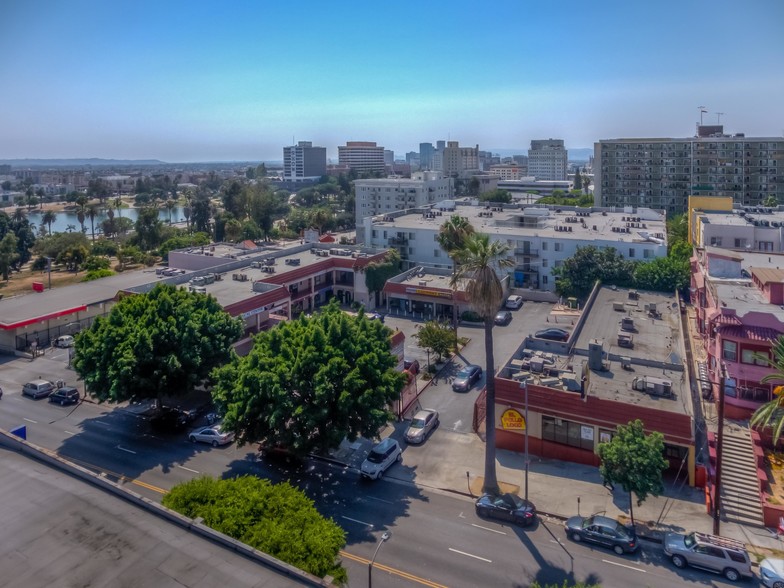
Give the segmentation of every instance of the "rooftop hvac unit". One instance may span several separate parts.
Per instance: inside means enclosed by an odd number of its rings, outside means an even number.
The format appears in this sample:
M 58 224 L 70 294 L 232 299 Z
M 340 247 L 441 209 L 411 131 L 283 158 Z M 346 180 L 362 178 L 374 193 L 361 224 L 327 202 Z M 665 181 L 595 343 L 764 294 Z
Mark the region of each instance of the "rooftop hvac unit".
M 603 344 L 601 340 L 595 339 L 589 343 L 588 356 L 588 361 L 589 369 L 596 371 L 603 371 Z
M 553 387 L 560 386 L 561 382 L 560 378 L 556 377 L 546 377 L 544 378 L 540 378 L 539 385 L 547 387 Z
M 534 373 L 542 373 L 544 366 L 544 360 L 541 358 L 532 358 L 530 361 L 530 371 Z
M 427 281 L 425 280 L 420 280 L 418 283 L 419 286 L 427 286 Z

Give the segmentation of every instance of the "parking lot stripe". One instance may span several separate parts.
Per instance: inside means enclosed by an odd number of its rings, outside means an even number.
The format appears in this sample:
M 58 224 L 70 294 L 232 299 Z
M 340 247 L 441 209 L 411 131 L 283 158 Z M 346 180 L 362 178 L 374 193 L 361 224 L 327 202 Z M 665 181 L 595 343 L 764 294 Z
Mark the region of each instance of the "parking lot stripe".
M 489 563 L 492 563 L 492 560 L 487 559 L 476 555 L 471 554 L 466 552 L 460 551 L 450 547 L 449 550 L 455 553 L 456 553 L 473 558 Z
M 37 424 L 38 422 L 34 420 L 26 418 L 23 417 L 23 420 L 34 424 Z
M 136 452 L 129 449 L 124 448 L 119 445 L 115 447 L 118 448 L 116 449 L 132 454 L 136 455 Z
M 342 515 L 340 516 L 345 519 L 353 522 L 371 527 L 375 526 L 374 525 L 360 520 L 355 519 Z
M 474 527 L 489 531 L 495 533 L 505 535 L 507 534 L 505 532 L 490 528 L 479 525 L 472 523 L 471 525 Z
M 613 565 L 631 570 L 637 571 L 643 573 L 647 573 L 647 571 L 642 569 L 631 566 L 616 562 L 604 559 L 601 560 L 601 561 L 608 564 Z
M 178 465 L 177 466 L 178 468 L 197 474 L 201 473 L 200 472 L 196 470 L 184 466 Z

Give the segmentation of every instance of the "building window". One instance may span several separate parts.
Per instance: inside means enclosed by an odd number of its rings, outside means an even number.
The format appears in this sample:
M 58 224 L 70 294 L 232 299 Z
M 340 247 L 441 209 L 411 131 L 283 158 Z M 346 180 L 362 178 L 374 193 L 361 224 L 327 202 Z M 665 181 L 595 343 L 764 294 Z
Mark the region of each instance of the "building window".
M 720 247 L 722 246 L 722 238 L 720 237 L 711 237 L 710 240 L 710 244 L 711 246 Z
M 646 249 L 643 253 L 644 253 L 644 258 L 648 259 L 652 257 L 653 257 L 653 252 L 650 250 Z
M 629 248 L 629 253 L 628 257 L 630 258 L 634 258 L 635 256 L 635 249 L 633 248 Z
M 543 251 L 547 251 L 548 249 L 548 242 L 544 241 L 541 244 L 541 248 Z
M 593 450 L 594 446 L 593 427 L 584 425 L 554 417 L 542 416 L 542 439 L 587 450 Z
M 732 341 L 723 341 L 722 346 L 722 355 L 723 359 L 734 362 L 737 361 L 737 343 Z
M 548 263 L 549 263 L 547 259 L 542 259 L 542 267 L 548 267 Z
M 441 253 L 439 249 L 434 249 L 434 257 L 440 257 L 440 253 Z
M 554 249 L 557 253 L 558 252 L 562 251 L 562 243 L 556 242 L 554 245 Z
M 415 240 L 415 238 L 416 234 L 412 232 L 411 231 L 408 235 L 409 240 Z
M 735 246 L 734 244 L 735 248 L 745 248 L 746 246 L 747 240 L 744 238 L 737 238 L 734 240 Z
M 548 277 L 547 275 L 543 275 L 542 277 L 542 281 L 543 285 L 547 285 L 548 283 Z
M 754 350 L 747 349 L 743 349 L 741 353 L 741 362 L 745 364 L 757 365 L 762 366 L 769 366 L 769 361 L 763 358 L 757 357 Z

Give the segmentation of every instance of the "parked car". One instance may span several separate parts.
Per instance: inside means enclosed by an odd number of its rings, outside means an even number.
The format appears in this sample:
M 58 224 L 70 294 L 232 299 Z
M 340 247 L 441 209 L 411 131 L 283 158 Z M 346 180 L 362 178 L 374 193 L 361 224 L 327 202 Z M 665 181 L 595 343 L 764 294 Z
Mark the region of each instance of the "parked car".
M 516 495 L 509 493 L 499 495 L 486 493 L 481 496 L 475 503 L 476 512 L 478 516 L 486 518 L 493 518 L 527 526 L 532 524 L 536 519 L 536 510 L 534 504 L 528 501 L 522 499 Z
M 784 559 L 765 558 L 760 564 L 760 577 L 763 585 L 769 588 L 784 588 Z
M 70 335 L 64 335 L 56 338 L 53 343 L 55 347 L 62 348 L 68 348 L 74 346 L 74 337 Z
M 23 385 L 22 394 L 28 396 L 33 399 L 45 398 L 55 390 L 55 385 L 49 381 L 40 379 L 38 380 L 34 380 Z
M 364 315 L 369 319 L 372 320 L 378 320 L 382 323 L 384 323 L 384 315 L 381 314 L 377 312 L 369 312 Z
M 404 369 L 406 369 L 413 374 L 416 375 L 420 372 L 420 364 L 418 360 L 414 359 L 404 359 Z
M 736 581 L 744 577 L 753 577 L 750 559 L 743 542 L 732 539 L 700 533 L 693 532 L 686 535 L 675 533 L 666 533 L 664 540 L 664 552 L 670 557 L 674 567 L 683 568 L 690 566 L 721 574 L 731 581 Z
M 494 324 L 504 326 L 509 324 L 512 320 L 512 316 L 511 312 L 506 310 L 497 312 L 494 318 Z
M 631 553 L 637 550 L 639 546 L 635 531 L 631 528 L 623 525 L 612 518 L 597 515 L 589 517 L 574 516 L 565 521 L 565 530 L 567 534 L 573 541 L 578 542 L 584 541 L 598 544 L 612 549 L 617 554 Z
M 563 329 L 552 327 L 537 331 L 536 330 L 535 337 L 537 338 L 556 341 L 567 341 L 569 337 L 569 332 Z
M 154 430 L 165 433 L 174 433 L 183 430 L 187 424 L 187 417 L 183 411 L 173 407 L 164 407 L 150 418 L 150 425 Z
M 48 397 L 48 401 L 51 403 L 56 403 L 62 406 L 78 403 L 80 398 L 79 392 L 77 388 L 70 386 L 64 386 L 52 392 Z
M 360 471 L 362 477 L 376 480 L 382 478 L 384 473 L 397 461 L 402 461 L 402 450 L 398 442 L 394 439 L 390 438 L 386 438 L 372 448 L 367 457 L 361 465 Z
M 455 391 L 467 391 L 482 377 L 482 368 L 476 365 L 468 364 L 461 370 L 457 374 L 452 384 L 452 389 Z
M 229 431 L 222 431 L 218 425 L 214 427 L 207 427 L 193 432 L 189 435 L 189 439 L 192 443 L 201 442 L 210 444 L 214 447 L 231 443 L 234 439 L 234 433 Z
M 424 442 L 427 438 L 439 425 L 439 416 L 437 411 L 432 409 L 423 409 L 415 414 L 408 428 L 405 433 L 405 440 L 409 443 L 416 444 Z
M 515 310 L 521 308 L 523 305 L 523 298 L 518 295 L 511 295 L 506 299 L 505 306 L 508 309 Z

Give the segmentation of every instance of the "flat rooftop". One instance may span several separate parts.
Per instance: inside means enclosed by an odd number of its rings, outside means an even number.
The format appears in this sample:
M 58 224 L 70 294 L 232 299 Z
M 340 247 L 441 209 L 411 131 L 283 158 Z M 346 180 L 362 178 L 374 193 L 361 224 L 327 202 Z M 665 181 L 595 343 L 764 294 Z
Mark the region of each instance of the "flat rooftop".
M 598 239 L 606 239 L 624 243 L 636 243 L 651 242 L 650 238 L 660 239 L 662 245 L 666 245 L 666 219 L 664 214 L 650 209 L 640 209 L 635 213 L 596 211 L 589 209 L 570 209 L 554 207 L 507 207 L 493 210 L 485 205 L 472 205 L 458 201 L 454 212 L 444 210 L 441 215 L 431 216 L 424 214 L 421 208 L 398 215 L 379 215 L 373 218 L 373 227 L 393 227 L 398 230 L 429 229 L 436 231 L 455 214 L 466 217 L 478 232 L 519 238 L 523 236 L 556 238 L 564 240 L 588 241 Z M 523 224 L 523 215 L 530 220 L 537 214 L 538 222 L 534 225 Z M 621 229 L 630 232 L 617 232 Z M 437 204 L 432 210 L 437 210 Z
M 217 545 L 85 482 L 8 449 L 0 448 L 0 519 L 0 569 L 6 582 L 20 586 L 179 586 L 284 587 L 305 585 Z

